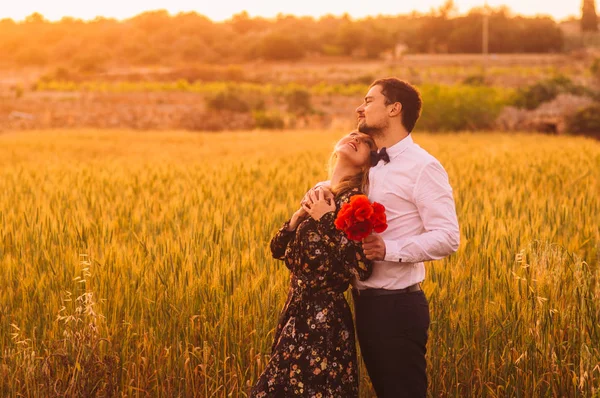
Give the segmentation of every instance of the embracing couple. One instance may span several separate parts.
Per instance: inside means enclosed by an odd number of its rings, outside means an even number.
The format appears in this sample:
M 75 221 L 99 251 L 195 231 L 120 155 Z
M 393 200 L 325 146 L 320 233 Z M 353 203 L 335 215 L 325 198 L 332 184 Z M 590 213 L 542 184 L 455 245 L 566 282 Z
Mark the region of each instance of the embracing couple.
M 284 261 L 291 272 L 289 293 L 277 327 L 270 360 L 251 392 L 251 397 L 359 397 L 358 367 L 353 318 L 343 292 L 352 284 L 356 331 L 367 370 L 378 397 L 425 397 L 427 389 L 426 348 L 430 320 L 428 302 L 420 286 L 425 276 L 424 261 L 441 259 L 456 251 L 459 244 L 459 231 L 454 201 L 447 174 L 439 161 L 413 142 L 411 133 L 420 115 L 422 102 L 418 91 L 407 82 L 394 78 L 376 80 L 370 87 L 363 103 L 356 109 L 359 128 L 336 143 L 331 159 L 330 180 L 318 184 L 305 195 L 299 208 L 271 240 L 271 250 L 274 257 Z M 388 228 L 380 234 L 373 233 L 361 241 L 349 240 L 333 223 L 341 207 L 357 194 L 367 194 L 369 199 L 385 206 Z

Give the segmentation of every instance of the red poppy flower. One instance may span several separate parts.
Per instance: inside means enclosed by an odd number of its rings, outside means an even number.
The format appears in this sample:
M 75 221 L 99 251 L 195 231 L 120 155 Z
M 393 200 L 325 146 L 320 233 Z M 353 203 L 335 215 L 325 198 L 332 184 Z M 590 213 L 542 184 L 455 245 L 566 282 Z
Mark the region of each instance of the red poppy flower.
M 357 221 L 362 222 L 366 220 L 369 220 L 372 215 L 374 214 L 373 209 L 369 204 L 365 205 L 362 205 L 355 210 L 354 215 L 356 217 Z
M 368 221 L 361 221 L 363 222 L 358 222 L 351 226 L 346 229 L 346 233 L 349 239 L 359 241 L 369 235 L 372 231 L 372 224 Z
M 335 225 L 337 229 L 342 230 L 350 226 L 353 222 L 352 218 L 353 214 L 351 206 L 348 206 L 344 205 L 340 210 L 337 217 L 335 221 Z
M 387 227 L 387 222 L 385 212 L 385 207 L 377 202 L 371 203 L 365 195 L 356 195 L 351 198 L 349 202 L 343 205 L 338 214 L 335 221 L 336 228 L 343 231 L 349 239 L 360 241 L 374 231 L 381 234 Z
M 373 219 L 373 229 L 376 233 L 380 233 L 384 232 L 387 228 L 387 224 L 384 219 L 383 221 L 375 219 L 374 221 Z
M 387 221 L 385 213 L 385 207 L 377 202 L 373 202 L 373 208 L 374 212 L 370 219 L 373 225 L 374 232 L 381 233 L 387 229 Z
M 372 206 L 374 211 L 374 213 L 383 214 L 385 214 L 385 207 L 381 204 L 377 202 L 373 202 Z

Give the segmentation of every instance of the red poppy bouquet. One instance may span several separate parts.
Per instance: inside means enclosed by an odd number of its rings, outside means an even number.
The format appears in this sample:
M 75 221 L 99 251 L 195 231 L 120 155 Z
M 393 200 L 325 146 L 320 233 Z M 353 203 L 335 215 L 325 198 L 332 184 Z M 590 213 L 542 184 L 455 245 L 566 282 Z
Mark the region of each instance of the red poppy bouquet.
M 359 241 L 366 237 L 374 231 L 380 233 L 387 229 L 387 222 L 384 206 L 376 202 L 371 203 L 366 195 L 355 195 L 350 198 L 350 201 L 342 206 L 336 218 L 335 223 L 336 228 L 344 232 L 349 239 Z

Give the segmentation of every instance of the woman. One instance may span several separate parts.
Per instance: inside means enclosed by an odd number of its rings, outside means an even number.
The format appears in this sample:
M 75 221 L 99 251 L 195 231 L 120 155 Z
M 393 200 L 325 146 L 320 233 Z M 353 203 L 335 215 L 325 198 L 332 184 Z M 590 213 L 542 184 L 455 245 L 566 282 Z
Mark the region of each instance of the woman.
M 329 201 L 322 195 L 311 195 L 311 203 L 302 205 L 274 236 L 270 246 L 274 258 L 283 260 L 291 272 L 289 294 L 278 323 L 270 361 L 251 392 L 251 398 L 296 396 L 317 397 L 358 397 L 357 361 L 353 320 L 344 294 L 354 276 L 364 280 L 371 274 L 372 264 L 364 255 L 361 243 L 349 240 L 334 225 L 335 217 L 341 206 L 354 195 L 367 192 L 369 168 L 376 158 L 375 143 L 368 135 L 355 131 L 344 137 L 336 144 L 331 160 L 330 179 L 334 200 Z

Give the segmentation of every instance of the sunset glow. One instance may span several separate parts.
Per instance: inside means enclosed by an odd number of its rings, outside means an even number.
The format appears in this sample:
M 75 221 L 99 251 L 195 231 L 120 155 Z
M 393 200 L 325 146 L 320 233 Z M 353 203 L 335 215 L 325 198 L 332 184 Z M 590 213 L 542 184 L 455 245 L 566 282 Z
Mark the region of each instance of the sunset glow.
M 142 2 L 128 2 L 111 0 L 90 3 L 73 0 L 56 0 L 51 2 L 39 0 L 26 0 L 13 3 L 4 2 L 0 10 L 0 18 L 11 18 L 15 20 L 22 20 L 27 16 L 35 12 L 40 13 L 49 20 L 55 21 L 67 16 L 88 20 L 100 16 L 125 19 L 149 10 L 165 9 L 173 14 L 189 11 L 194 11 L 217 21 L 225 20 L 245 9 L 251 16 L 274 17 L 279 13 L 318 17 L 327 14 L 339 15 L 347 13 L 356 19 L 371 15 L 386 14 L 390 15 L 405 14 L 415 11 L 424 13 L 443 5 L 443 0 L 408 0 L 391 3 L 385 2 L 375 2 L 330 0 L 326 2 L 319 0 L 307 0 L 299 2 L 287 2 L 258 0 L 253 2 L 237 0 L 224 0 L 216 2 L 184 0 L 149 0 Z M 558 20 L 580 15 L 580 1 L 560 1 L 549 2 L 542 0 L 489 0 L 488 4 L 493 7 L 505 5 L 515 13 L 525 15 L 548 15 Z M 482 6 L 485 0 L 454 0 L 459 13 L 464 13 L 472 8 Z

